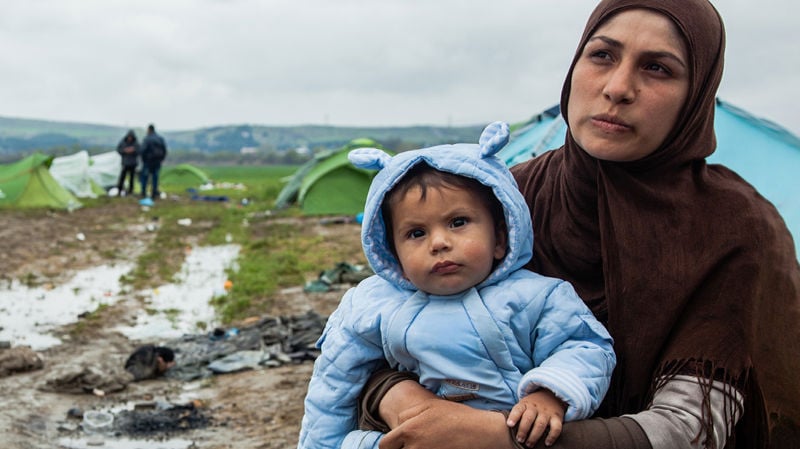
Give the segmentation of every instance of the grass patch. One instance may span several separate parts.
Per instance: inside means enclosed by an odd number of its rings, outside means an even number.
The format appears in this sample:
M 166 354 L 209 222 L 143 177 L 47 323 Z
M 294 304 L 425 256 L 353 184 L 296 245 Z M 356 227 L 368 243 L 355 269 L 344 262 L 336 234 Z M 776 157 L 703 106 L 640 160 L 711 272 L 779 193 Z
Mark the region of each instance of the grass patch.
M 290 209 L 264 218 L 264 212 L 271 210 L 287 176 L 291 175 L 297 167 L 291 166 L 222 166 L 202 168 L 213 182 L 213 188 L 196 192 L 200 195 L 228 198 L 228 202 L 159 200 L 149 212 L 150 218 L 158 230 L 153 242 L 139 257 L 133 271 L 121 280 L 137 289 L 153 287 L 172 280 L 182 265 L 187 247 L 194 244 L 203 245 L 239 244 L 242 248 L 236 264 L 237 270 L 229 270 L 228 275 L 233 284 L 229 292 L 212 300 L 223 322 L 228 323 L 253 314 L 262 313 L 269 305 L 269 296 L 279 288 L 304 284 L 305 273 L 322 269 L 307 252 L 319 242 L 319 236 L 304 235 L 297 225 L 271 223 L 271 219 L 297 215 L 299 211 Z M 190 198 L 186 185 L 166 184 L 161 188 L 170 197 Z M 191 218 L 191 226 L 180 226 L 177 220 Z M 258 234 L 266 237 L 254 236 L 254 228 L 259 228 Z M 254 214 L 262 218 L 252 219 Z
M 307 249 L 309 237 L 303 235 L 300 227 L 287 224 L 268 223 L 267 228 L 267 237 L 251 240 L 243 247 L 238 263 L 238 270 L 234 271 L 229 270 L 228 275 L 233 284 L 227 295 L 216 297 L 213 303 L 217 309 L 223 322 L 228 322 L 253 314 L 258 314 L 269 308 L 269 296 L 280 287 L 304 284 L 305 279 L 304 274 L 315 267 L 303 262 L 301 254 Z
M 97 322 L 101 319 L 102 314 L 109 308 L 109 305 L 104 303 L 99 305 L 96 309 L 84 315 L 70 330 L 70 334 L 75 335 L 79 335 L 89 328 L 91 326 L 95 326 Z
M 145 224 L 152 224 L 155 228 L 152 243 L 140 254 L 132 271 L 121 278 L 121 282 L 135 289 L 153 288 L 172 281 L 184 262 L 187 248 L 196 245 L 238 244 L 242 247 L 236 263 L 237 268 L 226 273 L 233 284 L 227 293 L 211 300 L 223 322 L 228 323 L 253 315 L 268 313 L 271 304 L 270 296 L 280 288 L 303 285 L 307 276 L 329 268 L 342 260 L 342 256 L 329 248 L 330 243 L 308 229 L 296 208 L 278 212 L 272 211 L 275 200 L 284 184 L 284 179 L 294 173 L 296 166 L 218 166 L 214 167 L 201 167 L 213 182 L 213 188 L 195 191 L 199 195 L 229 198 L 225 202 L 192 200 L 187 188 L 200 187 L 177 184 L 162 184 L 161 188 L 167 195 L 166 199 L 157 200 L 154 207 L 145 212 Z M 102 197 L 84 204 L 101 206 L 111 200 Z M 191 226 L 181 226 L 177 221 L 191 218 Z

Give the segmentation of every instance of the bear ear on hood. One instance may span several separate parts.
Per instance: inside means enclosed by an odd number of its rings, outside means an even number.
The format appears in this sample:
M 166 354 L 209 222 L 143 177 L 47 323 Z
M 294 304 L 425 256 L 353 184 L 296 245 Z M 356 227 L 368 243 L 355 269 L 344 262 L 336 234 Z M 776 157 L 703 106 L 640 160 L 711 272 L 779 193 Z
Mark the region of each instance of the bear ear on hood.
M 497 121 L 488 125 L 484 130 L 479 139 L 480 155 L 483 159 L 494 155 L 508 143 L 510 133 L 508 124 L 501 121 Z
M 375 148 L 358 148 L 348 152 L 348 158 L 351 163 L 358 168 L 376 170 L 381 170 L 387 165 L 391 159 L 391 156 L 382 150 Z

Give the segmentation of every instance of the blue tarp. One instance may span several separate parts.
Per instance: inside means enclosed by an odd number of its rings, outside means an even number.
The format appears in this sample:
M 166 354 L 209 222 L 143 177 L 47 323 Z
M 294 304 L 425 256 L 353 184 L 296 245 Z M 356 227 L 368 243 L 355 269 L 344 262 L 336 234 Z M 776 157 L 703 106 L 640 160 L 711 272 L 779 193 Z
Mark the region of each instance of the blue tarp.
M 708 159 L 709 164 L 722 164 L 735 171 L 754 187 L 779 210 L 794 238 L 796 251 L 800 256 L 800 139 L 777 124 L 758 118 L 743 110 L 717 99 L 715 126 L 718 146 L 716 150 Z M 497 154 L 509 166 L 522 162 L 534 156 L 563 145 L 567 128 L 556 106 L 538 115 L 512 135 L 510 143 Z

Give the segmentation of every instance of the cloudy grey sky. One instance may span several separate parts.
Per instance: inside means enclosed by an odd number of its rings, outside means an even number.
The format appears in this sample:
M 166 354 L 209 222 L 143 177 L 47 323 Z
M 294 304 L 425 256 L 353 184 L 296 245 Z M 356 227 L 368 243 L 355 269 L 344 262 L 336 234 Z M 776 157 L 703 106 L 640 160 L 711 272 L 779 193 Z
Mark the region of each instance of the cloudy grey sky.
M 494 120 L 522 121 L 557 102 L 563 78 L 584 23 L 597 0 L 260 0 L 34 0 L 22 2 L 4 2 L 0 21 L 0 53 L 4 61 L 0 76 L 0 116 L 83 122 L 138 127 L 154 121 L 160 129 L 178 130 L 225 124 L 436 125 L 484 124 Z M 725 100 L 800 134 L 799 89 L 800 6 L 793 0 L 715 0 L 729 32 L 725 75 L 719 95 Z

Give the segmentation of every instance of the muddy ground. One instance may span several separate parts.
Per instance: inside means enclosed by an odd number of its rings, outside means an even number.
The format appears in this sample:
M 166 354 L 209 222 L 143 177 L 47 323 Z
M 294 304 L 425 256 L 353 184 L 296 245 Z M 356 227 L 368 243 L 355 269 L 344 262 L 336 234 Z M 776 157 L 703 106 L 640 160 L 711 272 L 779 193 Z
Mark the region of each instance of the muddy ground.
M 192 404 L 199 408 L 194 412 L 203 417 L 205 427 L 184 430 L 180 428 L 146 435 L 121 435 L 105 437 L 101 448 L 196 448 L 282 449 L 295 447 L 302 413 L 302 402 L 313 365 L 309 362 L 219 375 L 204 380 L 188 382 L 164 378 L 129 384 L 124 390 L 104 395 L 55 393 L 39 390 L 47 376 L 64 363 L 108 363 L 120 365 L 140 342 L 132 342 L 112 329 L 117 325 L 130 321 L 142 304 L 132 297 L 124 298 L 103 312 L 102 319 L 78 334 L 64 330 L 63 344 L 40 352 L 44 368 L 0 378 L 0 447 L 11 449 L 71 447 L 92 447 L 101 441 L 88 440 L 80 426 L 81 420 L 68 417 L 70 409 L 91 410 L 151 403 Z M 0 281 L 16 278 L 32 283 L 57 285 L 77 270 L 121 260 L 133 261 L 155 236 L 145 228 L 152 214 L 142 210 L 133 198 L 121 198 L 100 207 L 85 208 L 70 212 L 0 212 Z M 307 294 L 298 286 L 274 295 L 272 307 L 263 314 L 273 316 L 300 314 L 312 309 L 327 317 L 336 306 L 343 291 Z M 363 263 L 359 243 L 359 227 L 355 224 L 322 225 L 318 219 L 298 219 L 298 224 L 326 237 L 325 251 L 341 252 L 341 261 Z M 265 225 L 265 221 L 251 220 L 253 226 Z M 76 237 L 80 232 L 86 237 L 82 240 Z M 314 274 L 309 272 L 307 280 L 314 279 Z

